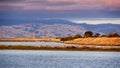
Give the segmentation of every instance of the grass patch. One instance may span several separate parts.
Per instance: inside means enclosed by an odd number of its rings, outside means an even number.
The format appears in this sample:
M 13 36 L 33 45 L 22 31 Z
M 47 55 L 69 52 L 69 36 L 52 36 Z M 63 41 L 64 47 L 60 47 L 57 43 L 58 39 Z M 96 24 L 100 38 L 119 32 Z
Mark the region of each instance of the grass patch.
M 10 49 L 11 50 L 62 50 L 75 51 L 116 51 L 120 52 L 120 48 L 100 48 L 90 47 L 84 46 L 80 47 L 72 46 L 63 46 L 65 47 L 61 46 L 57 46 L 53 47 L 49 46 L 23 46 L 19 45 L 15 46 L 17 45 L 13 46 L 13 45 L 6 46 L 2 45 L 4 46 L 0 46 L 0 50 Z

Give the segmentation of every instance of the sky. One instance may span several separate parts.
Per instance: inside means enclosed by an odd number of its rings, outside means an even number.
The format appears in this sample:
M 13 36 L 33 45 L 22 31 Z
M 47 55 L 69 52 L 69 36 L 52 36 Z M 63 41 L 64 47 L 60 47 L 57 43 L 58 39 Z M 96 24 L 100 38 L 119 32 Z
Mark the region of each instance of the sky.
M 22 20 L 23 18 L 28 19 L 32 19 L 36 18 L 34 19 L 43 18 L 62 18 L 71 19 L 71 17 L 73 21 L 77 21 L 78 24 L 80 21 L 81 20 L 77 20 L 75 19 L 78 18 L 76 19 L 83 18 L 103 18 L 101 19 L 106 18 L 114 18 L 118 19 L 116 23 L 116 20 L 112 20 L 113 22 L 111 23 L 115 23 L 119 24 L 120 14 L 120 0 L 0 0 L 0 20 L 4 19 L 5 20 L 8 19 L 17 19 Z M 111 21 L 111 20 L 112 19 L 108 20 Z M 93 21 L 89 22 L 90 23 Z M 96 22 L 99 23 L 101 22 Z M 3 18 L 7 18 L 5 19 Z
M 76 23 L 80 23 L 93 24 L 120 24 L 120 18 L 85 18 L 87 19 L 81 18 L 83 19 L 74 19 L 72 20 L 73 19 L 69 20 Z

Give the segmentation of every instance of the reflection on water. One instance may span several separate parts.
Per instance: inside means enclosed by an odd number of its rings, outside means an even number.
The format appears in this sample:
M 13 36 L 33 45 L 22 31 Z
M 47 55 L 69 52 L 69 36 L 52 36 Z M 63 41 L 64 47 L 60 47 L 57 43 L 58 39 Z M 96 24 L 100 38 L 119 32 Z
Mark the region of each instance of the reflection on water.
M 25 45 L 38 46 L 43 45 L 44 46 L 48 45 L 51 46 L 55 46 L 68 45 L 74 45 L 72 44 L 67 44 L 54 42 L 0 42 L 0 44 L 9 45 L 23 45 L 27 46 Z
M 120 53 L 118 52 L 92 52 L 76 51 L 42 51 L 26 50 L 0 50 L 0 68 L 119 68 L 120 66 Z
M 52 47 L 57 46 L 73 46 L 82 47 L 83 45 L 71 44 L 67 44 L 55 42 L 0 42 L 0 44 L 7 45 L 5 46 L 12 45 L 16 45 L 29 46 L 54 46 Z M 120 48 L 120 46 L 106 46 L 94 45 L 96 46 L 92 45 L 85 45 L 87 47 L 93 48 L 91 47 L 100 48 Z

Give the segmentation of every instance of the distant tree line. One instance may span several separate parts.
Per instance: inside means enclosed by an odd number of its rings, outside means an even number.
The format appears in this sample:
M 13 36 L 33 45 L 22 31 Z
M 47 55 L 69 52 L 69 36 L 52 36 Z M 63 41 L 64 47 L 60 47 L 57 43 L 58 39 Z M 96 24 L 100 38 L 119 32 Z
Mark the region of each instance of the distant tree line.
M 81 38 L 83 37 L 79 34 L 74 35 L 76 36 L 69 36 L 62 38 L 59 39 L 62 41 L 72 40 L 77 38 Z
M 84 36 L 79 35 L 81 34 L 77 34 L 74 36 L 69 36 L 61 38 L 59 39 L 62 41 L 72 40 L 78 38 L 83 38 L 96 37 L 120 37 L 120 35 L 117 33 L 110 33 L 107 35 L 102 35 L 99 33 L 95 33 L 94 35 L 92 31 L 86 31 L 84 34 Z

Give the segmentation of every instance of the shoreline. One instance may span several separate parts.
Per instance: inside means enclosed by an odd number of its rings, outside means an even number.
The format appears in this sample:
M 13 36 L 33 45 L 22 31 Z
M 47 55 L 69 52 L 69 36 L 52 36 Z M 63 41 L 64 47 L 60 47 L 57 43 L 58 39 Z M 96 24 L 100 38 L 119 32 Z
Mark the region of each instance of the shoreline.
M 113 51 L 107 50 L 102 51 L 104 50 L 40 50 L 28 49 L 27 50 L 23 49 L 0 49 L 1 50 L 23 50 L 27 51 L 31 50 L 36 51 L 75 51 L 88 52 L 120 52 L 120 51 L 116 51 L 112 50 Z
M 18 45 L 8 45 L 8 46 L 0 44 L 0 50 L 4 49 L 3 50 L 7 49 L 12 50 L 12 49 L 19 50 L 55 50 L 60 51 L 58 50 L 73 51 L 115 51 L 120 52 L 120 37 L 110 38 L 104 37 L 100 37 L 102 38 L 80 38 L 72 40 L 66 41 L 60 41 L 60 39 L 52 38 L 17 38 L 7 39 L 1 40 L 0 38 L 0 42 L 54 42 L 68 44 L 74 44 L 79 46 L 64 46 L 60 45 L 62 46 L 53 46 L 55 47 L 51 46 L 33 46 L 27 45 L 29 46 L 24 45 L 26 46 Z M 82 45 L 80 46 L 78 45 Z
M 95 45 L 106 46 L 110 45 L 111 46 L 120 46 L 120 37 L 95 37 L 91 38 L 92 37 L 88 38 L 79 38 L 71 40 L 63 41 L 61 41 L 61 40 L 57 38 L 58 39 L 54 38 L 19 38 L 5 39 L 0 39 L 0 42 L 54 42 L 68 44 L 84 45 Z
M 99 48 L 91 47 L 87 47 L 83 46 L 78 48 L 79 47 L 72 46 L 68 46 L 64 47 L 60 46 L 62 47 L 58 46 L 60 47 L 56 46 L 57 47 L 46 46 L 41 46 L 43 47 L 39 46 L 23 46 L 17 45 L 19 46 L 14 46 L 10 45 L 12 46 L 0 46 L 0 50 L 44 50 L 57 51 L 95 51 L 108 52 L 120 52 L 120 48 Z

